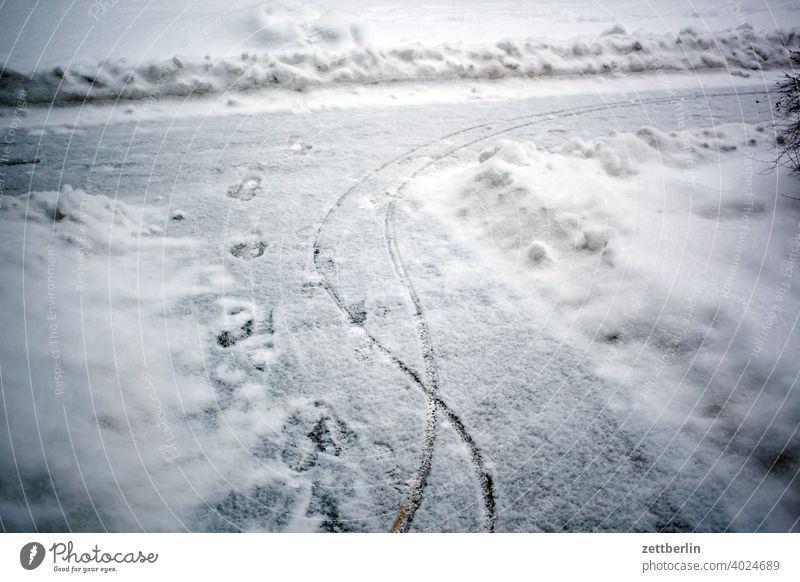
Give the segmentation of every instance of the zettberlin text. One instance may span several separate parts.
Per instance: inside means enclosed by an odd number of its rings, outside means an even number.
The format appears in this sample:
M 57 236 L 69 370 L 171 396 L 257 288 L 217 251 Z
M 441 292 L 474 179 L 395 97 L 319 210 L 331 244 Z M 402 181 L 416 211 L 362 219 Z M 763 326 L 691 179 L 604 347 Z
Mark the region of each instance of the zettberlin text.
M 666 553 L 669 554 L 692 554 L 701 553 L 701 549 L 699 545 L 687 543 L 680 545 L 675 545 L 667 543 L 661 543 L 663 544 L 651 545 L 642 545 L 642 553 L 645 554 L 649 553 L 662 554 Z

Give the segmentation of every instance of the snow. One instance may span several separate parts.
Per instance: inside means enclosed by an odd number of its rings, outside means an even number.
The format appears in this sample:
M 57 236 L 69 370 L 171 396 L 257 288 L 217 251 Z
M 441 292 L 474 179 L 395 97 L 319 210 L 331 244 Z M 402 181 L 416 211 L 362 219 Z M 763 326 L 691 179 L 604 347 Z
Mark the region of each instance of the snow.
M 759 32 L 773 30 L 796 19 L 798 5 L 793 1 L 750 2 L 721 4 L 712 0 L 655 0 L 644 3 L 579 0 L 560 1 L 548 0 L 523 4 L 499 0 L 485 1 L 445 0 L 432 4 L 415 0 L 401 4 L 388 0 L 335 0 L 297 3 L 282 1 L 220 3 L 214 0 L 157 3 L 141 0 L 72 3 L 65 1 L 45 3 L 6 3 L 3 8 L 0 61 L 25 72 L 76 63 L 96 63 L 111 57 L 136 64 L 153 59 L 169 60 L 174 56 L 193 58 L 238 56 L 242 51 L 269 52 L 281 47 L 295 49 L 312 44 L 363 44 L 383 48 L 437 40 L 442 43 L 487 44 L 506 38 L 543 38 L 563 40 L 579 36 L 596 36 L 614 27 L 637 33 L 676 32 L 690 25 L 701 31 L 724 31 L 747 23 Z M 320 35 L 319 30 L 332 32 Z
M 0 7 L 0 128 L 5 138 L 0 166 L 0 327 L 7 331 L 0 340 L 0 526 L 10 531 L 387 531 L 394 525 L 416 531 L 788 531 L 798 529 L 797 319 L 800 297 L 795 291 L 800 242 L 797 177 L 772 166 L 775 155 L 774 86 L 798 43 L 796 2 L 651 1 L 423 2 L 147 2 L 7 3 Z
M 2 259 L 6 274 L 0 283 L 3 298 L 23 308 L 3 312 L 3 325 L 26 335 L 5 334 L 2 342 L 3 418 L 12 436 L 2 441 L 3 474 L 17 475 L 22 488 L 5 481 L 0 509 L 6 529 L 146 531 L 197 529 L 278 529 L 353 528 L 328 517 L 330 501 L 319 485 L 347 487 L 361 470 L 343 472 L 339 463 L 317 458 L 317 448 L 335 461 L 343 448 L 358 450 L 362 446 L 347 423 L 325 402 L 284 391 L 291 386 L 279 383 L 265 391 L 264 374 L 279 374 L 291 354 L 280 354 L 281 334 L 273 325 L 273 310 L 255 303 L 224 267 L 203 259 L 215 252 L 192 236 L 169 236 L 170 223 L 193 222 L 192 212 L 133 205 L 66 186 L 61 192 L 33 192 L 22 198 L 8 198 L 0 212 L 0 230 L 3 234 Z M 306 494 L 308 503 L 324 505 L 295 515 L 291 505 Z M 368 515 L 355 496 L 349 514 Z M 381 437 L 385 447 L 393 446 L 393 437 Z M 255 512 L 260 517 L 251 523 L 245 515 Z M 317 431 L 306 436 L 306 421 Z M 324 472 L 312 482 L 302 477 Z
M 596 373 L 637 404 L 651 431 L 664 431 L 674 439 L 662 444 L 662 454 L 678 455 L 681 445 L 672 441 L 684 430 L 690 435 L 686 456 L 691 459 L 697 447 L 720 448 L 717 461 L 703 479 L 716 472 L 723 481 L 750 480 L 774 491 L 790 490 L 792 474 L 761 474 L 757 462 L 768 468 L 799 445 L 796 428 L 798 401 L 791 395 L 796 369 L 786 350 L 797 342 L 795 314 L 800 313 L 800 296 L 791 293 L 800 242 L 797 208 L 781 210 L 779 176 L 760 174 L 758 158 L 776 141 L 771 126 L 734 124 L 668 133 L 650 127 L 588 140 L 574 138 L 552 151 L 541 151 L 534 143 L 501 139 L 469 161 L 419 177 L 410 190 L 429 215 L 443 219 L 489 272 L 527 297 L 524 308 L 566 342 L 583 351 Z M 769 348 L 758 338 L 769 328 Z M 796 503 L 795 495 L 787 493 L 781 502 Z
M 35 72 L 28 76 L 7 68 L 0 80 L 0 101 L 13 105 L 22 90 L 29 102 L 36 103 L 123 99 L 153 101 L 166 96 L 184 97 L 268 88 L 300 91 L 333 84 L 362 84 L 427 79 L 457 79 L 466 80 L 614 74 L 623 75 L 647 72 L 693 72 L 720 69 L 743 76 L 790 66 L 788 49 L 796 48 L 800 39 L 794 30 L 757 34 L 747 25 L 734 31 L 709 33 L 687 27 L 677 33 L 630 35 L 618 28 L 596 37 L 587 37 L 558 42 L 506 39 L 491 45 L 468 47 L 456 45 L 427 46 L 418 44 L 388 49 L 356 48 L 343 52 L 329 48 L 328 44 L 339 46 L 346 35 L 331 35 L 324 48 L 296 48 L 259 55 L 245 52 L 233 59 L 188 59 L 176 56 L 167 61 L 149 61 L 133 65 L 108 58 L 99 64 L 78 64 Z
M 502 1 L 492 6 L 492 19 L 487 25 L 483 3 L 416 7 L 425 26 L 408 27 L 408 7 L 343 2 L 323 5 L 274 2 L 223 6 L 206 0 L 190 4 L 139 2 L 95 2 L 83 11 L 73 3 L 50 9 L 41 4 L 4 6 L 4 34 L 0 35 L 0 102 L 11 106 L 24 88 L 28 102 L 38 103 L 125 99 L 154 103 L 166 97 L 182 97 L 268 89 L 303 91 L 333 84 L 364 84 L 414 80 L 535 78 L 569 75 L 624 75 L 655 71 L 688 72 L 719 69 L 742 76 L 789 66 L 787 49 L 798 45 L 797 33 L 791 25 L 797 6 L 787 2 L 765 8 L 734 5 L 726 12 L 703 4 L 659 3 L 632 9 L 628 4 L 578 2 L 521 8 Z M 42 29 L 33 34 L 25 34 L 33 25 Z
M 137 518 L 128 509 L 113 518 L 110 514 L 113 491 L 123 482 L 122 506 L 158 511 L 159 499 L 143 492 L 154 477 L 160 493 L 174 511 L 179 512 L 186 496 L 169 465 L 174 457 L 189 454 L 183 446 L 190 436 L 174 424 L 175 410 L 198 411 L 212 403 L 209 392 L 195 390 L 197 378 L 183 377 L 181 389 L 170 390 L 162 381 L 173 367 L 164 330 L 164 318 L 175 313 L 177 304 L 193 292 L 203 293 L 204 287 L 177 273 L 170 285 L 159 285 L 162 261 L 136 262 L 138 253 L 153 259 L 167 250 L 178 256 L 196 243 L 177 239 L 162 247 L 154 217 L 101 195 L 90 196 L 83 191 L 66 188 L 61 192 L 35 192 L 24 199 L 8 200 L 2 209 L 3 263 L 7 275 L 2 280 L 2 297 L 19 301 L 22 308 L 2 315 L 7 329 L 27 330 L 25 336 L 5 334 L 3 340 L 4 419 L 14 437 L 1 443 L 6 475 L 17 474 L 28 487 L 25 501 L 6 484 L 2 501 L 4 522 L 30 528 L 33 514 L 40 529 L 63 528 L 64 515 L 71 515 L 76 529 L 138 528 Z M 80 504 L 94 508 L 84 515 L 75 510 Z M 181 332 L 191 339 L 191 327 L 185 322 Z M 96 465 L 101 458 L 109 462 L 105 469 Z M 217 280 L 222 275 L 209 270 L 208 276 Z M 29 390 L 14 390 L 13 386 L 30 386 Z M 113 271 L 114 284 L 107 278 Z

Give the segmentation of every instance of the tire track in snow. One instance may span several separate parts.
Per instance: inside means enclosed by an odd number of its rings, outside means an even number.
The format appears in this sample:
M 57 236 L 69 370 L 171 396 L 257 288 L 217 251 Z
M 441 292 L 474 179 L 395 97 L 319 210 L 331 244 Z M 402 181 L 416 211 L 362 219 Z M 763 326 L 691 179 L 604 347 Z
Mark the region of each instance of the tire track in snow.
M 396 207 L 401 195 L 418 175 L 436 163 L 463 149 L 514 130 L 530 126 L 545 120 L 550 120 L 621 108 L 675 102 L 690 99 L 763 94 L 764 91 L 731 91 L 726 92 L 678 95 L 611 102 L 599 105 L 581 106 L 525 115 L 507 119 L 500 123 L 513 123 L 525 119 L 530 121 L 518 123 L 479 137 L 439 154 L 414 172 L 404 181 L 388 204 L 384 223 L 385 240 L 393 266 L 414 307 L 416 324 L 428 383 L 422 381 L 420 375 L 387 348 L 367 330 L 363 319 L 357 316 L 347 307 L 328 277 L 321 253 L 320 239 L 334 212 L 367 180 L 393 165 L 408 159 L 424 149 L 441 143 L 453 137 L 495 125 L 497 121 L 470 126 L 408 151 L 379 166 L 343 192 L 318 223 L 313 244 L 313 261 L 322 285 L 338 308 L 353 326 L 361 329 L 371 343 L 402 373 L 412 381 L 428 398 L 428 412 L 425 435 L 417 477 L 409 497 L 409 504 L 401 521 L 400 531 L 408 532 L 413 522 L 414 515 L 420 506 L 432 466 L 432 457 L 435 444 L 437 424 L 436 414 L 439 410 L 451 424 L 468 449 L 482 493 L 485 516 L 484 524 L 488 532 L 494 531 L 496 504 L 494 494 L 493 479 L 485 467 L 482 453 L 461 420 L 438 394 L 438 373 L 429 329 L 420 300 L 414 288 L 400 254 L 396 234 Z
M 425 434 L 416 477 L 409 496 L 409 502 L 400 521 L 399 531 L 406 532 L 410 529 L 415 514 L 421 504 L 431 469 L 437 430 L 437 411 L 442 411 L 468 449 L 473 463 L 477 469 L 477 476 L 483 493 L 484 505 L 486 512 L 485 525 L 488 531 L 494 531 L 494 509 L 493 480 L 484 467 L 483 456 L 460 418 L 438 395 L 438 379 L 428 326 L 421 314 L 420 303 L 412 288 L 407 286 L 407 278 L 401 282 L 407 290 L 411 289 L 413 301 L 418 310 L 417 321 L 420 339 L 423 344 L 423 355 L 426 371 L 430 384 L 423 382 L 419 374 L 382 344 L 378 339 L 367 330 L 363 319 L 354 314 L 343 300 L 327 275 L 320 242 L 322 233 L 336 210 L 342 206 L 346 199 L 368 179 L 393 165 L 405 160 L 424 149 L 460 134 L 486 127 L 491 123 L 485 123 L 454 132 L 430 143 L 415 148 L 379 166 L 345 191 L 328 210 L 318 224 L 313 245 L 313 258 L 316 271 L 324 288 L 351 325 L 360 328 L 372 345 L 382 353 L 427 396 L 428 400 Z
M 489 126 L 490 122 L 459 130 L 427 144 L 414 148 L 379 166 L 343 192 L 318 223 L 313 244 L 313 257 L 315 268 L 322 285 L 337 307 L 345 316 L 350 324 L 361 329 L 372 345 L 376 348 L 402 373 L 412 381 L 428 398 L 425 434 L 416 478 L 409 494 L 409 505 L 405 507 L 400 522 L 399 532 L 408 532 L 415 514 L 421 504 L 431 469 L 437 430 L 437 411 L 441 411 L 451 423 L 470 451 L 473 462 L 483 467 L 482 455 L 460 419 L 438 395 L 438 381 L 436 373 L 435 362 L 432 358 L 432 345 L 425 321 L 421 317 L 417 318 L 425 332 L 420 338 L 429 348 L 422 349 L 424 353 L 429 353 L 431 357 L 425 358 L 426 374 L 433 379 L 431 386 L 425 384 L 417 372 L 396 356 L 366 329 L 363 319 L 356 316 L 344 302 L 327 276 L 320 241 L 322 233 L 336 210 L 341 207 L 347 198 L 371 177 L 390 167 L 407 159 L 425 148 L 464 133 Z M 487 529 L 493 531 L 494 515 L 493 481 L 489 474 L 483 470 L 479 477 L 485 500 L 488 492 L 491 503 L 485 506 L 490 507 Z
M 438 377 L 429 330 L 420 301 L 411 281 L 399 250 L 396 233 L 396 214 L 397 202 L 410 183 L 420 174 L 436 163 L 465 148 L 520 128 L 529 126 L 544 120 L 549 120 L 596 112 L 641 105 L 666 103 L 692 99 L 732 96 L 761 95 L 764 91 L 751 91 L 707 93 L 691 95 L 662 97 L 606 103 L 601 105 L 570 108 L 517 117 L 507 121 L 515 121 L 534 118 L 534 120 L 509 127 L 485 135 L 435 156 L 427 163 L 413 172 L 401 185 L 387 206 L 384 225 L 386 242 L 395 272 L 406 290 L 414 306 L 418 330 L 426 369 L 432 388 L 438 392 Z M 488 531 L 494 531 L 495 513 L 495 504 L 491 476 L 486 472 L 480 451 L 464 428 L 460 420 L 456 417 L 458 424 L 453 423 L 469 450 L 482 491 L 485 514 L 485 525 Z M 471 127 L 449 135 L 433 143 L 438 143 L 456 135 L 492 125 L 489 123 Z M 413 520 L 413 511 L 406 513 L 406 520 Z
M 492 477 L 485 468 L 482 453 L 460 418 L 444 405 L 438 394 L 438 373 L 430 331 L 420 300 L 410 279 L 400 254 L 395 229 L 396 198 L 388 204 L 385 220 L 385 239 L 394 271 L 411 299 L 414 309 L 414 316 L 430 393 L 428 397 L 429 415 L 428 428 L 436 431 L 436 413 L 441 411 L 454 428 L 468 449 L 481 490 L 484 509 L 484 527 L 490 532 L 494 531 L 495 513 L 495 506 Z M 409 531 L 415 514 L 421 503 L 423 490 L 427 483 L 427 477 L 431 469 L 429 461 L 426 468 L 425 480 L 418 480 L 419 491 L 415 491 L 405 515 L 400 531 Z M 426 431 L 426 445 L 431 449 L 423 452 L 423 458 L 431 459 L 435 440 L 429 439 Z
M 424 311 L 418 296 L 404 264 L 400 253 L 395 230 L 396 197 L 388 203 L 384 222 L 385 240 L 393 268 L 401 284 L 408 294 L 414 309 L 414 318 L 430 393 L 428 397 L 429 417 L 428 428 L 435 431 L 437 412 L 441 411 L 454 428 L 468 450 L 480 486 L 484 510 L 484 528 L 490 532 L 494 531 L 495 515 L 495 504 L 492 478 L 484 466 L 483 455 L 461 419 L 448 408 L 440 404 L 438 371 L 429 326 L 425 318 Z M 424 480 L 418 480 L 419 491 L 415 491 L 400 531 L 409 531 L 415 514 L 421 503 L 423 493 L 431 467 L 429 462 Z M 426 430 L 426 444 L 431 450 L 423 452 L 423 457 L 432 458 L 435 440 L 431 439 L 429 444 Z M 397 195 L 410 182 L 406 181 L 398 191 Z
M 381 353 L 428 398 L 429 408 L 426 423 L 426 428 L 420 463 L 414 485 L 409 496 L 409 505 L 401 522 L 400 531 L 407 532 L 413 521 L 413 515 L 421 504 L 423 494 L 432 465 L 432 457 L 436 435 L 436 411 L 441 410 L 465 441 L 472 449 L 477 450 L 474 441 L 465 429 L 462 421 L 438 395 L 425 383 L 417 372 L 392 352 L 367 330 L 363 320 L 355 315 L 346 305 L 326 274 L 326 269 L 321 256 L 321 248 L 315 241 L 314 250 L 314 263 L 322 285 L 338 308 L 345 316 L 351 325 L 362 330 L 371 345 Z M 486 483 L 491 488 L 491 478 L 487 474 Z

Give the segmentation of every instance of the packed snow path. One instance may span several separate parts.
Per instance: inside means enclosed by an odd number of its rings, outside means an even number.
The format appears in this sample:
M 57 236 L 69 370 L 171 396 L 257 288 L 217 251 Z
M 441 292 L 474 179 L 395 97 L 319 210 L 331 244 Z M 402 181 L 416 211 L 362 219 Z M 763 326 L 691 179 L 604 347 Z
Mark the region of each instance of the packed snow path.
M 399 531 L 676 530 L 714 530 L 756 526 L 719 499 L 748 497 L 708 478 L 717 450 L 696 451 L 668 426 L 654 428 L 624 406 L 624 394 L 597 377 L 580 353 L 524 312 L 525 301 L 500 279 L 485 276 L 472 249 L 451 238 L 444 228 L 405 197 L 411 180 L 463 155 L 471 156 L 501 137 L 532 140 L 544 147 L 558 146 L 568 134 L 602 135 L 611 129 L 630 131 L 644 125 L 675 129 L 675 103 L 684 107 L 688 127 L 770 119 L 771 104 L 765 92 L 753 86 L 638 94 L 529 99 L 491 103 L 370 108 L 311 113 L 172 117 L 168 126 L 156 121 L 51 127 L 22 134 L 14 158 L 40 162 L 8 166 L 7 192 L 47 191 L 70 185 L 115 198 L 133 207 L 156 204 L 166 208 L 161 224 L 165 234 L 197 240 L 198 246 L 177 257 L 198 269 L 217 265 L 230 273 L 219 291 L 193 295 L 180 311 L 195 327 L 193 335 L 174 329 L 177 313 L 165 313 L 163 324 L 174 375 L 191 379 L 198 363 L 213 400 L 195 409 L 183 399 L 171 421 L 190 427 L 180 461 L 159 467 L 148 484 L 168 508 L 129 501 L 141 479 L 134 470 L 115 478 L 108 496 L 121 495 L 125 509 L 99 505 L 52 483 L 65 500 L 55 518 L 45 507 L 31 510 L 34 527 L 134 529 L 238 529 L 354 531 Z M 678 440 L 672 452 L 684 461 L 682 473 L 661 462 L 664 433 Z M 108 278 L 130 267 L 108 254 Z M 71 478 L 67 470 L 51 472 L 51 483 Z M 178 491 L 190 499 L 174 503 Z

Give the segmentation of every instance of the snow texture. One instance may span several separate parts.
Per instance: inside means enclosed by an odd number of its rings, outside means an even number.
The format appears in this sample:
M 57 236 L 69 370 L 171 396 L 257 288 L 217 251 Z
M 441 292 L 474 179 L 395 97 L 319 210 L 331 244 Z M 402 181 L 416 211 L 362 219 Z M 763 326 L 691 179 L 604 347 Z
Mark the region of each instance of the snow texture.
M 418 44 L 394 48 L 353 48 L 343 51 L 338 47 L 359 44 L 348 41 L 349 35 L 326 29 L 324 46 L 300 46 L 261 54 L 244 52 L 236 58 L 201 59 L 176 56 L 167 60 L 152 60 L 134 64 L 110 58 L 98 64 L 78 63 L 30 73 L 5 67 L 0 78 L 0 103 L 13 104 L 23 90 L 29 102 L 38 103 L 124 99 L 153 101 L 166 96 L 183 97 L 270 88 L 298 91 L 334 84 L 359 84 L 416 80 L 536 78 L 559 76 L 625 74 L 649 72 L 690 72 L 720 70 L 744 76 L 766 70 L 782 69 L 789 65 L 789 50 L 798 46 L 800 39 L 794 30 L 757 33 L 748 25 L 732 31 L 711 33 L 688 27 L 675 34 L 628 34 L 621 28 L 612 29 L 599 36 L 552 42 L 533 39 L 521 40 L 506 39 L 491 45 L 471 47 L 455 45 L 430 46 Z
M 775 199 L 763 195 L 775 187 L 770 176 L 756 174 L 754 156 L 776 139 L 771 126 L 733 124 L 671 133 L 648 127 L 589 140 L 573 138 L 551 151 L 541 151 L 533 142 L 502 139 L 478 154 L 476 160 L 440 169 L 417 179 L 412 186 L 413 195 L 433 217 L 445 217 L 453 232 L 500 279 L 531 298 L 523 307 L 566 342 L 582 350 L 596 375 L 614 386 L 623 400 L 631 400 L 658 436 L 662 455 L 681 455 L 681 448 L 714 450 L 718 457 L 710 472 L 733 486 L 737 478 L 759 484 L 755 498 L 781 497 L 788 508 L 799 502 L 792 488 L 794 473 L 784 466 L 800 447 L 797 430 L 800 402 L 793 393 L 797 366 L 785 350 L 796 343 L 796 314 L 800 312 L 800 295 L 789 293 L 800 246 L 797 217 L 776 215 Z M 687 435 L 689 440 L 681 445 L 679 434 Z
M 479 2 L 363 1 L 236 3 L 131 1 L 102 3 L 4 3 L 0 9 L 0 99 L 4 140 L 0 170 L 0 427 L 0 528 L 7 531 L 797 531 L 800 522 L 797 279 L 800 242 L 797 177 L 770 167 L 776 141 L 771 86 L 798 45 L 795 2 L 725 4 L 710 0 Z

